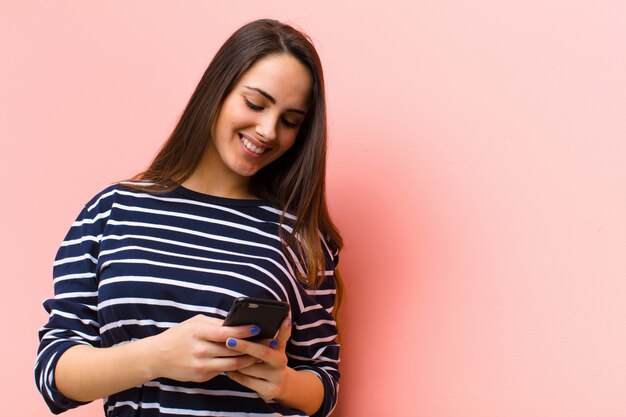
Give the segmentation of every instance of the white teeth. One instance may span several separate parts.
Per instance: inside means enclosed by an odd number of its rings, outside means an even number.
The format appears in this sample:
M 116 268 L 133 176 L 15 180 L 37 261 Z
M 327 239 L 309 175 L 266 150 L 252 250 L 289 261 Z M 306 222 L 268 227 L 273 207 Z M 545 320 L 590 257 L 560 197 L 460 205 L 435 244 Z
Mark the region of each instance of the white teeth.
M 259 148 L 254 145 L 248 140 L 244 137 L 242 135 L 241 140 L 242 142 L 246 148 L 259 155 L 263 153 L 265 149 Z

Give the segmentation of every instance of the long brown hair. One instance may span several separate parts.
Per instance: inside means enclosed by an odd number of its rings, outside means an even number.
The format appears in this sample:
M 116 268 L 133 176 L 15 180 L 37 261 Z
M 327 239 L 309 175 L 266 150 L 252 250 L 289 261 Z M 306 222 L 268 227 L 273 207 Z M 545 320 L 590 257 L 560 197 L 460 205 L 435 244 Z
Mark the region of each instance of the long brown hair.
M 304 262 L 305 275 L 297 277 L 311 288 L 319 287 L 324 278 L 326 259 L 320 233 L 328 240 L 332 250 L 339 250 L 343 245 L 341 235 L 329 216 L 326 202 L 325 183 L 327 135 L 326 108 L 323 73 L 319 57 L 313 45 L 306 35 L 290 26 L 274 20 L 262 19 L 247 24 L 240 28 L 222 45 L 205 72 L 173 131 L 147 170 L 132 178 L 151 181 L 153 185 L 142 189 L 158 192 L 171 190 L 186 180 L 195 170 L 201 159 L 224 100 L 241 77 L 253 64 L 263 57 L 274 54 L 287 54 L 299 60 L 311 73 L 313 82 L 310 106 L 293 146 L 278 159 L 256 173 L 250 180 L 250 190 L 259 197 L 268 201 L 275 207 L 297 217 L 291 224 L 294 230 L 286 240 L 286 244 L 296 248 Z M 337 275 L 338 300 L 341 298 L 342 279 Z M 283 213 L 281 223 L 287 221 Z

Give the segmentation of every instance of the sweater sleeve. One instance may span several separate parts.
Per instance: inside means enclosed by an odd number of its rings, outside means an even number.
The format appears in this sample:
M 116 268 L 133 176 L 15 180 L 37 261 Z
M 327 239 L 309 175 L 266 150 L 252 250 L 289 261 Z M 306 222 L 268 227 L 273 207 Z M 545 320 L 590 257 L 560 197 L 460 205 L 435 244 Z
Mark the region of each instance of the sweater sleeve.
M 58 391 L 55 381 L 55 369 L 59 359 L 65 351 L 74 346 L 80 344 L 99 347 L 100 343 L 97 306 L 98 302 L 97 263 L 102 232 L 110 211 L 101 206 L 102 199 L 97 196 L 83 208 L 67 234 L 57 253 L 53 269 L 54 297 L 44 300 L 43 305 L 49 315 L 48 322 L 39 331 L 39 345 L 35 368 L 35 383 L 51 411 L 57 414 L 85 403 L 71 400 Z
M 329 251 L 329 261 L 325 272 L 326 278 L 323 283 L 318 289 L 306 290 L 308 297 L 311 302 L 301 313 L 297 321 L 293 324 L 291 338 L 287 347 L 287 354 L 291 367 L 298 370 L 305 370 L 315 373 L 323 383 L 324 389 L 324 398 L 322 404 L 313 417 L 324 417 L 330 415 L 336 405 L 339 386 L 339 355 L 340 347 L 338 340 L 337 324 L 332 314 L 336 296 L 335 272 L 338 260 L 338 250 Z

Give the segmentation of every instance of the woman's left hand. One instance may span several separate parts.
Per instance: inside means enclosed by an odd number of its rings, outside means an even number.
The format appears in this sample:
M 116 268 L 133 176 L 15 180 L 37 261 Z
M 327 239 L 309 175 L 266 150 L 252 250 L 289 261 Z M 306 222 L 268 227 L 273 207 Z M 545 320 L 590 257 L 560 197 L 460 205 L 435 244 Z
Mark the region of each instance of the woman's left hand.
M 255 342 L 242 339 L 229 338 L 226 342 L 226 346 L 231 349 L 258 358 L 259 362 L 241 369 L 226 373 L 230 378 L 242 385 L 257 392 L 261 398 L 267 401 L 279 398 L 284 393 L 291 370 L 287 365 L 287 357 L 285 352 L 286 344 L 291 334 L 291 321 L 288 316 L 282 323 L 275 340 L 260 342 Z

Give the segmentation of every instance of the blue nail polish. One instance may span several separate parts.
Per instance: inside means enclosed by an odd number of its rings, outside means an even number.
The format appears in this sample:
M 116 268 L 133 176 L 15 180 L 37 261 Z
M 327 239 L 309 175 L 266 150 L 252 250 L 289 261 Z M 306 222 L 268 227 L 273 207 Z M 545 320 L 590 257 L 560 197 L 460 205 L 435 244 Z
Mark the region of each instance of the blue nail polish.
M 278 341 L 274 340 L 271 340 L 269 344 L 270 349 L 271 348 L 275 348 L 278 347 L 279 344 Z
M 233 338 L 229 338 L 228 340 L 227 338 L 227 345 L 230 347 L 235 347 L 237 345 L 237 341 L 234 339 Z
M 256 334 L 260 333 L 261 330 L 260 327 L 255 325 L 250 328 L 250 332 L 252 335 L 256 335 Z

